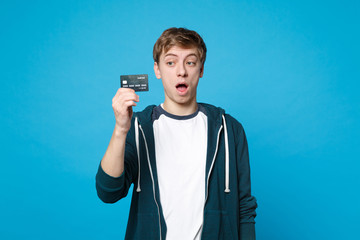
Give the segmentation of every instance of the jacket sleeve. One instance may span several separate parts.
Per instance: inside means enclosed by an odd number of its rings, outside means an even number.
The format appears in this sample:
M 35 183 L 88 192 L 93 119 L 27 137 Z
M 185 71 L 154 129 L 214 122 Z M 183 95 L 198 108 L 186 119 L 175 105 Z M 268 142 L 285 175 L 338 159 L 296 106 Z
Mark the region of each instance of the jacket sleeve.
M 127 196 L 131 183 L 135 182 L 137 177 L 137 156 L 136 151 L 132 143 L 134 143 L 134 135 L 129 133 L 134 131 L 133 127 L 130 129 L 126 139 L 125 151 L 124 166 L 124 171 L 121 176 L 117 177 L 113 177 L 104 172 L 100 163 L 96 176 L 96 188 L 98 197 L 105 203 L 114 203 L 123 198 Z
M 239 126 L 237 129 L 237 140 L 238 138 L 237 147 L 237 157 L 238 165 L 237 163 L 239 178 L 239 198 L 240 220 L 239 239 L 244 240 L 251 240 L 255 239 L 255 223 L 254 218 L 256 217 L 256 213 L 257 203 L 255 198 L 251 194 L 250 168 L 248 146 L 246 136 L 243 127 L 239 122 Z

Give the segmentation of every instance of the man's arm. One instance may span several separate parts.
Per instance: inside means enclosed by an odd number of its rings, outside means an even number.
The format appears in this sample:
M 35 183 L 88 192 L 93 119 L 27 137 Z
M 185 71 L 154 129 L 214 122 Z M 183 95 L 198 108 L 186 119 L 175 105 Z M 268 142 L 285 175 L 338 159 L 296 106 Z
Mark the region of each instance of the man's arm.
M 239 135 L 237 146 L 238 169 L 239 173 L 239 192 L 240 214 L 240 239 L 245 240 L 255 240 L 255 223 L 254 219 L 256 215 L 255 209 L 257 208 L 257 203 L 255 198 L 251 194 L 250 168 L 249 159 L 248 146 L 246 136 L 243 128 L 241 124 L 238 130 L 238 137 Z
M 124 159 L 125 145 L 127 133 L 126 133 L 122 131 L 116 126 L 115 126 L 110 142 L 105 153 L 101 162 L 101 166 L 104 172 L 111 176 L 115 178 L 120 177 L 124 170 Z
M 105 172 L 109 175 L 113 177 L 119 177 L 123 173 L 124 169 L 124 157 L 126 137 L 131 125 L 131 118 L 133 113 L 132 106 L 136 106 L 136 102 L 139 102 L 139 97 L 134 90 L 126 88 L 119 88 L 117 92 L 112 101 L 112 105 L 114 112 L 116 122 L 115 126 L 109 145 L 101 162 L 101 166 Z
M 98 195 L 104 202 L 115 202 L 120 198 L 116 192 L 120 190 L 125 180 L 121 178 L 125 168 L 124 164 L 125 148 L 127 134 L 131 126 L 131 120 L 133 112 L 131 107 L 136 105 L 139 100 L 139 96 L 135 94 L 135 91 L 131 89 L 120 88 L 117 92 L 112 101 L 112 105 L 114 112 L 116 123 L 110 142 L 100 165 L 96 178 Z

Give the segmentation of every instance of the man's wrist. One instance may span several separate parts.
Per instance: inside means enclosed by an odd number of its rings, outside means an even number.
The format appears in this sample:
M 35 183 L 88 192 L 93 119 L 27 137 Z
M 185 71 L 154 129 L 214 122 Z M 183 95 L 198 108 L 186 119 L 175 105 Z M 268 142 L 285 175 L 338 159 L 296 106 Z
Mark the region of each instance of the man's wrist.
M 125 129 L 120 127 L 117 125 L 115 125 L 114 131 L 113 133 L 114 137 L 119 138 L 126 138 L 127 134 L 129 130 L 130 129 Z

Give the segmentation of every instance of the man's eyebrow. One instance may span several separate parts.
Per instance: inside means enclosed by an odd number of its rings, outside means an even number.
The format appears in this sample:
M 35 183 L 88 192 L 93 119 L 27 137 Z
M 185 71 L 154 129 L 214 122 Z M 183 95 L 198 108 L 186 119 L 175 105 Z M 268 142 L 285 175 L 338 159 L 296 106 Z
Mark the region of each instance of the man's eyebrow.
M 169 56 L 173 56 L 177 57 L 177 55 L 172 53 L 168 53 L 163 56 L 165 57 Z
M 187 54 L 186 58 L 191 56 L 195 56 L 197 59 L 198 56 L 194 53 L 192 53 L 188 55 Z
M 165 54 L 164 58 L 170 56 L 178 57 L 178 55 L 172 53 L 168 53 L 166 54 Z M 184 58 L 190 57 L 188 56 L 193 56 L 198 57 L 195 53 L 191 53 L 189 54 Z

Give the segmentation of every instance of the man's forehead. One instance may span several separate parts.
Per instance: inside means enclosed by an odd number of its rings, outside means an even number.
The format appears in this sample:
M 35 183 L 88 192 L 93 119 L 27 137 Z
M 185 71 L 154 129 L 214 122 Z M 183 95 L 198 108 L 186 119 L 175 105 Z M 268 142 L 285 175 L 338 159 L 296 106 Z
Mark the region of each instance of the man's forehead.
M 180 56 L 186 55 L 184 56 L 192 55 L 196 55 L 194 56 L 199 57 L 198 50 L 196 47 L 187 47 L 173 46 L 166 52 L 162 53 L 163 57 L 170 56 L 177 56 L 182 55 Z

